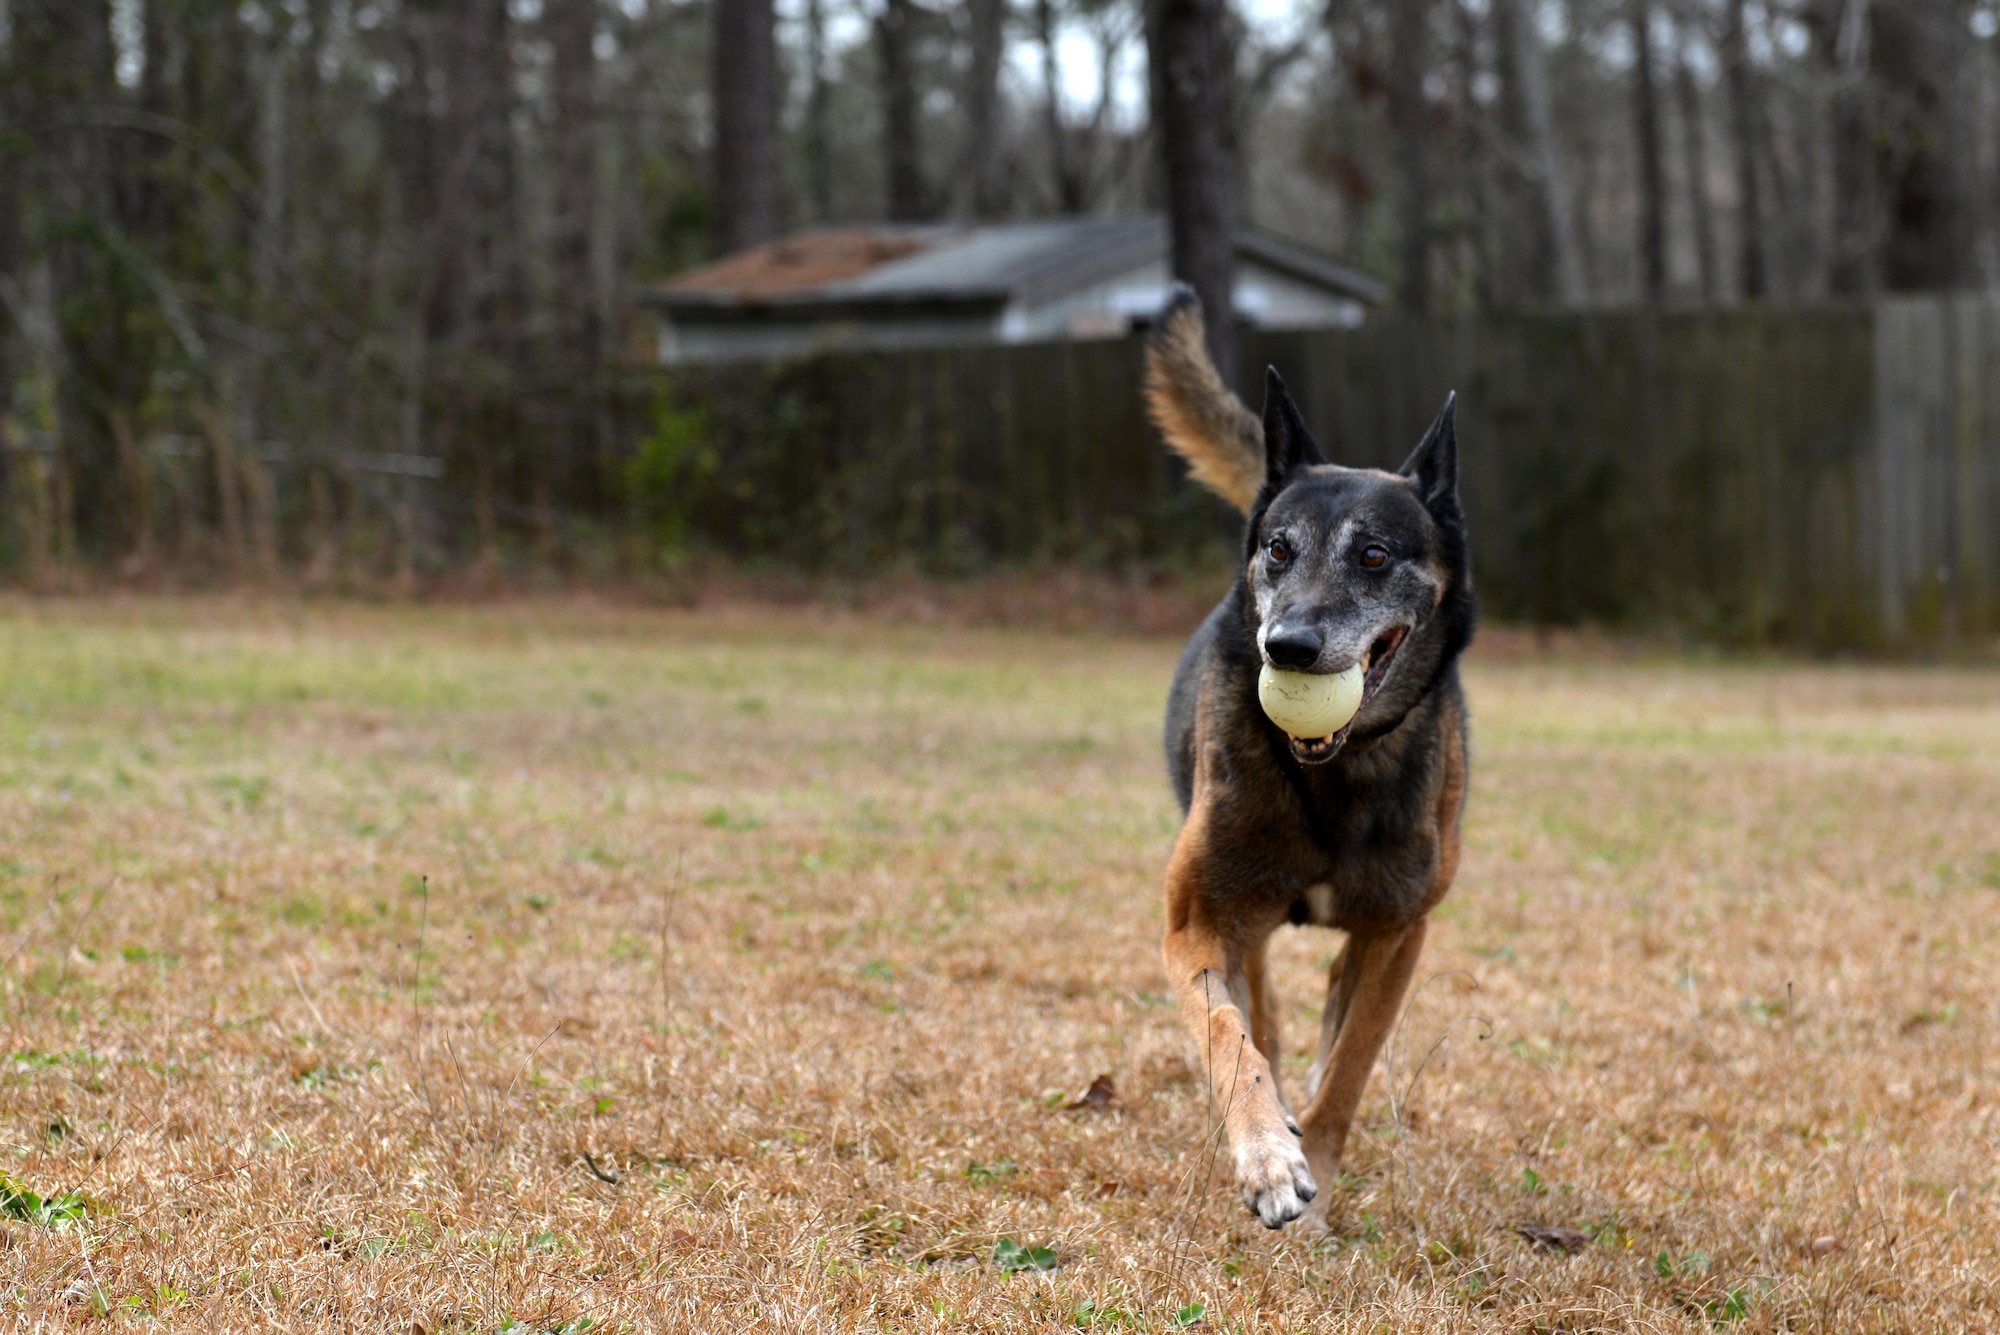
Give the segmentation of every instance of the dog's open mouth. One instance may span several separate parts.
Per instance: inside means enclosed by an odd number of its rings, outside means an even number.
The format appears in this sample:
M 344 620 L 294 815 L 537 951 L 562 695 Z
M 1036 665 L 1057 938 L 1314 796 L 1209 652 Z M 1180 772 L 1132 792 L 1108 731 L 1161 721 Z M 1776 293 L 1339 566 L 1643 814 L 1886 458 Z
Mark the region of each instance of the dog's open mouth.
M 1408 634 L 1408 628 L 1399 626 L 1388 629 L 1376 638 L 1361 658 L 1365 671 L 1362 697 L 1354 718 L 1338 731 L 1326 737 L 1310 739 L 1289 738 L 1291 749 L 1295 759 L 1307 764 L 1323 763 L 1337 755 L 1351 733 L 1355 723 L 1365 710 L 1386 677 L 1393 658 Z

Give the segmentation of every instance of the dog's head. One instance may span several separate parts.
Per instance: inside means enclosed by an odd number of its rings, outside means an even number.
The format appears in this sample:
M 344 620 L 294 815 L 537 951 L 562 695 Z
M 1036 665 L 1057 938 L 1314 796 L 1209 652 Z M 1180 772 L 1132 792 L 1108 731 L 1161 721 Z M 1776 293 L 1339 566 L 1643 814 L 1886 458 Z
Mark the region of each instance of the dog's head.
M 1342 467 L 1326 463 L 1276 370 L 1268 371 L 1264 419 L 1266 479 L 1249 515 L 1245 572 L 1247 628 L 1261 657 L 1276 668 L 1338 674 L 1360 662 L 1365 670 L 1363 700 L 1353 721 L 1328 738 L 1290 741 L 1293 756 L 1306 765 L 1330 761 L 1352 737 L 1378 736 L 1396 725 L 1470 639 L 1473 611 L 1465 528 L 1457 491 L 1457 454 L 1452 397 L 1398 473 Z

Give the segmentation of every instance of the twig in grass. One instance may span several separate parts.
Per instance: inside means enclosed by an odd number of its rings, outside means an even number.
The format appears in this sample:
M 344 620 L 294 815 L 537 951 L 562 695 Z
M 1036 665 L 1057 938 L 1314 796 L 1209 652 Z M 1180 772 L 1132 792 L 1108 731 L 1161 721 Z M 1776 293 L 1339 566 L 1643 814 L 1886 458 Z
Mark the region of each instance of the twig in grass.
M 92 1165 L 83 1177 L 54 1194 L 48 1199 L 55 1199 L 61 1196 L 79 1194 L 98 1173 L 116 1155 L 133 1133 L 130 1127 L 119 1133 L 108 1149 L 93 1155 Z M 145 1128 L 146 1134 L 150 1134 L 164 1124 L 169 1116 L 163 1114 Z
M 1786 1069 L 1783 1093 L 1782 1115 L 1786 1128 L 1789 1128 L 1790 1113 L 1789 1109 L 1790 1097 L 1795 1076 L 1795 1051 L 1796 1045 L 1793 988 L 1793 982 L 1788 979 L 1786 986 Z
M 558 1033 L 566 1021 L 558 1020 L 555 1026 L 534 1047 L 510 1080 L 502 1099 L 503 1103 L 509 1098 L 520 1076 L 532 1062 L 541 1049 Z
M 660 909 L 658 966 L 660 997 L 659 1037 L 661 1044 L 665 1044 L 671 1021 L 671 1008 L 669 988 L 669 930 L 673 906 L 678 894 L 684 861 L 684 849 L 677 852 L 674 874 L 661 892 Z M 656 1111 L 654 1140 L 657 1145 L 664 1134 L 666 1103 L 655 1096 L 652 1100 Z
M 1412 1216 L 1420 1249 L 1425 1241 L 1425 1225 L 1419 1214 L 1420 1190 L 1409 1149 L 1409 1126 L 1406 1122 L 1406 1110 L 1413 1101 L 1416 1088 L 1430 1061 L 1446 1044 L 1460 1020 L 1447 1024 L 1432 1043 L 1398 1095 L 1396 1052 L 1407 1051 L 1407 1029 L 1418 1000 L 1431 984 L 1444 977 L 1459 976 L 1470 978 L 1476 991 L 1478 981 L 1465 971 L 1455 969 L 1441 971 L 1428 977 L 1412 991 L 1406 1000 L 1394 1033 L 1383 1054 L 1392 1121 L 1396 1131 L 1396 1156 L 1409 1186 Z M 1460 1018 L 1475 1021 L 1482 1026 L 1481 1041 L 1491 1036 L 1493 1023 L 1488 1016 L 1472 1015 Z
M 412 1071 L 419 1091 L 433 1120 L 437 1117 L 435 1103 L 430 1092 L 422 1058 L 423 1041 L 421 995 L 422 979 L 422 958 L 428 918 L 428 875 L 420 879 L 421 900 L 419 933 L 411 964 L 409 992 L 411 1045 L 410 1056 Z
M 460 1086 L 463 1105 L 468 1123 L 473 1111 L 473 1095 L 463 1067 L 457 1055 L 449 1032 L 444 1035 L 444 1042 Z
M 669 1026 L 671 1015 L 669 988 L 669 929 L 673 906 L 678 894 L 684 861 L 684 850 L 677 854 L 674 874 L 662 890 L 659 932 L 660 940 L 658 966 L 661 1008 L 660 1031 L 663 1039 Z
M 68 949 L 63 953 L 61 968 L 53 990 L 59 995 L 65 987 L 73 960 L 81 955 L 79 944 L 82 930 L 101 900 L 101 894 L 93 897 L 72 925 Z
M 304 989 L 301 976 L 292 958 L 287 954 L 285 961 L 299 995 L 324 1036 L 329 1040 L 338 1041 L 336 1036 L 313 1001 Z
M 592 1175 L 601 1182 L 615 1186 L 620 1184 L 621 1178 L 618 1174 L 611 1173 L 599 1166 L 590 1152 L 586 1150 L 582 1155 L 582 1159 Z
M 1692 956 L 1683 956 L 1682 971 L 1683 987 L 1689 997 L 1690 1013 L 1695 1026 L 1697 1039 L 1709 1062 L 1715 1064 L 1720 1062 L 1721 1056 L 1710 1040 L 1706 1030 L 1705 1021 L 1701 1013 L 1698 994 L 1698 980 L 1692 964 Z
M 4 960 L 0 960 L 0 973 L 10 968 L 15 961 L 33 938 L 35 929 L 40 927 L 42 923 L 53 916 L 58 905 L 54 892 L 59 886 L 59 875 L 51 887 L 52 893 L 49 903 L 34 923 L 22 931 L 19 939 Z
M 427 927 L 428 905 L 428 875 L 420 877 L 420 916 L 419 933 L 412 961 L 412 970 L 409 989 L 409 1000 L 411 1011 L 411 1029 L 420 1033 L 421 1025 L 420 991 L 422 984 L 422 955 Z

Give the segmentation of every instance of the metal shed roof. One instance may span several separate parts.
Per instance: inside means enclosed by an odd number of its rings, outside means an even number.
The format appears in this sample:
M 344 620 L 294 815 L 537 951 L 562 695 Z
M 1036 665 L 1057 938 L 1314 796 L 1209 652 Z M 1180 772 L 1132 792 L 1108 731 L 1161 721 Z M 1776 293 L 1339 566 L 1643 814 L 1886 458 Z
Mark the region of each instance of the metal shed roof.
M 644 294 L 642 299 L 672 311 L 891 306 L 910 304 L 991 305 L 1047 298 L 1164 258 L 1169 247 L 1166 223 L 1158 213 L 979 224 L 891 225 L 809 231 L 764 244 L 684 274 Z M 1350 299 L 1378 305 L 1389 295 L 1382 284 L 1357 271 L 1255 230 L 1237 231 L 1238 255 Z

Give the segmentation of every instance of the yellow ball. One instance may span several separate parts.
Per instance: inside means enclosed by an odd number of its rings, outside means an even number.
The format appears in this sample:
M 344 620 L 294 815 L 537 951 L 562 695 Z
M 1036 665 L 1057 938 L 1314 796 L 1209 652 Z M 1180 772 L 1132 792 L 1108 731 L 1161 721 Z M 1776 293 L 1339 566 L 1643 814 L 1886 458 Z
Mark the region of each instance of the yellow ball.
M 1294 738 L 1315 739 L 1331 736 L 1352 720 L 1359 708 L 1363 692 L 1365 672 L 1360 663 L 1339 674 L 1315 674 L 1274 668 L 1267 663 L 1261 668 L 1258 684 L 1259 701 L 1270 720 Z

